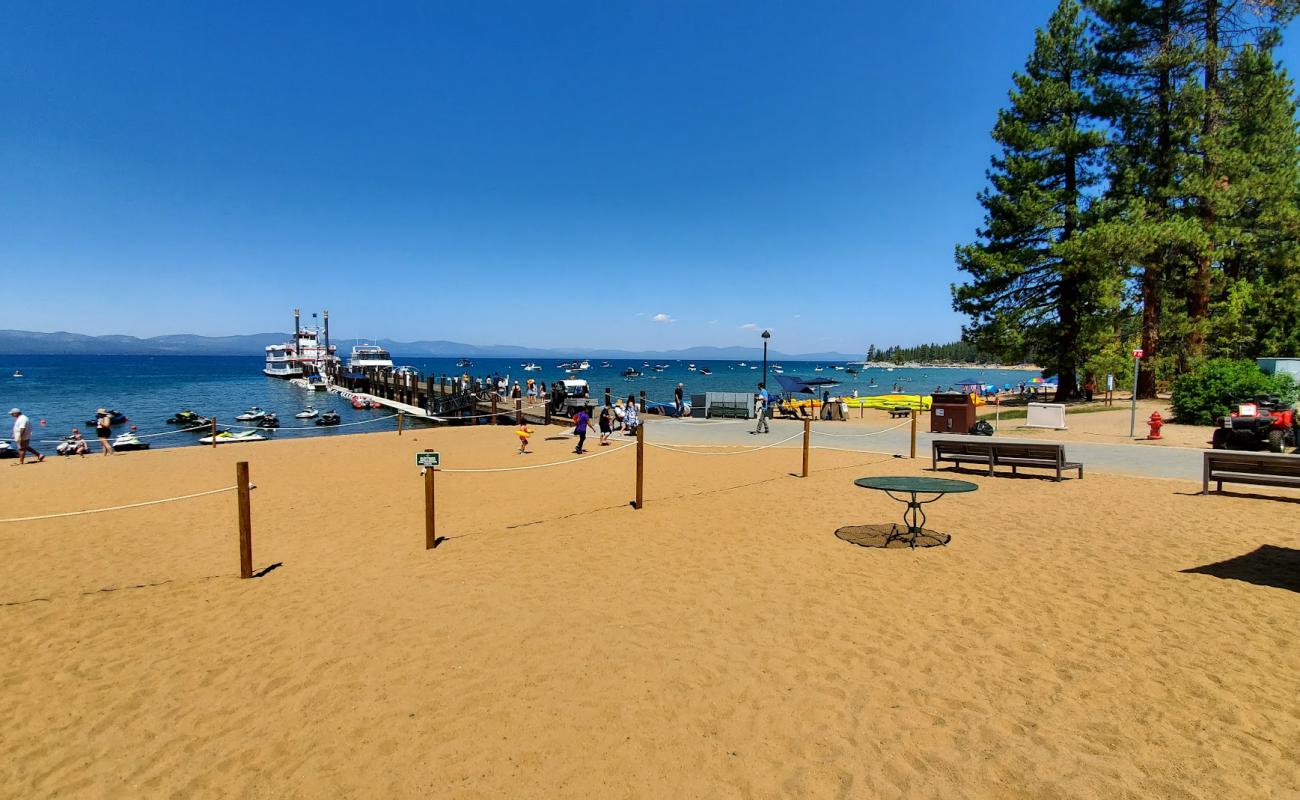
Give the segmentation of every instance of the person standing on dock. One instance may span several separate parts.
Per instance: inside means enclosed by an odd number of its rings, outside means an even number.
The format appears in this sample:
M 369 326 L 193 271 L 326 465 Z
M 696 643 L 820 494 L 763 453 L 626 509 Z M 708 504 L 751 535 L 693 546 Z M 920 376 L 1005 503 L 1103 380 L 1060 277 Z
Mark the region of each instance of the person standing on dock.
M 110 455 L 114 453 L 112 445 L 110 441 L 112 419 L 108 412 L 103 408 L 98 408 L 96 414 L 96 434 L 103 449 L 104 456 Z
M 44 462 L 44 456 L 31 447 L 31 431 L 30 420 L 20 409 L 15 407 L 9 413 L 14 418 L 13 431 L 13 439 L 19 455 L 19 466 L 25 463 L 26 453 L 30 452 L 37 457 L 37 463 Z

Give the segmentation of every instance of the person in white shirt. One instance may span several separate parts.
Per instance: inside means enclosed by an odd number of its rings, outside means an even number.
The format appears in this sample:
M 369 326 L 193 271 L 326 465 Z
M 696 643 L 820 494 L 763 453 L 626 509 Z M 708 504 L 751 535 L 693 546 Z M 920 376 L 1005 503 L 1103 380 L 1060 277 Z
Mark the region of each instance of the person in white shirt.
M 26 452 L 30 452 L 37 457 L 37 463 L 44 461 L 44 456 L 31 447 L 31 428 L 29 418 L 18 408 L 12 408 L 9 414 L 14 418 L 13 433 L 13 439 L 19 454 L 19 465 L 25 464 Z

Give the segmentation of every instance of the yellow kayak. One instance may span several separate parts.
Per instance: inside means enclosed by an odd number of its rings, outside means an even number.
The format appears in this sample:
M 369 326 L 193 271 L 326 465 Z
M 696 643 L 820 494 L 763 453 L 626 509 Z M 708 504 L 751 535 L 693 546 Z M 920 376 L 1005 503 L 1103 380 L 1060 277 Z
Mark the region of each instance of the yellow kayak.
M 843 402 L 850 408 L 867 408 L 891 410 L 897 408 L 905 408 L 925 411 L 931 408 L 932 400 L 929 395 L 919 395 L 889 394 L 883 395 L 852 398 L 854 397 L 844 398 Z

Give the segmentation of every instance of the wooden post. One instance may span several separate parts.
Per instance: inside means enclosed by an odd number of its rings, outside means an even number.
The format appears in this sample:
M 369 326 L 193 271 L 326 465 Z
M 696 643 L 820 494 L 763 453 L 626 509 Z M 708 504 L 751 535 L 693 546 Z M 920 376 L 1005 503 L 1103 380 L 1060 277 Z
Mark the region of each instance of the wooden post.
M 551 403 L 548 398 L 544 403 L 544 424 L 549 426 L 551 423 Z
M 646 407 L 646 392 L 643 390 L 640 391 L 639 413 L 644 414 Z
M 803 446 L 802 461 L 802 478 L 808 477 L 809 469 L 809 454 L 811 430 L 811 419 L 804 418 L 804 425 Z
M 645 426 L 638 423 L 636 435 L 636 488 L 634 508 L 639 510 L 643 508 L 644 460 L 644 434 Z
M 611 389 L 607 386 L 604 390 L 604 405 L 608 407 L 612 406 L 611 397 Z
M 403 424 L 404 416 L 402 411 L 397 412 L 397 430 L 399 437 L 402 436 L 403 430 Z
M 491 394 L 491 424 L 495 425 L 498 424 L 498 395 L 494 389 Z
M 516 425 L 522 425 L 523 423 L 522 398 L 515 398 L 515 409 Z
M 917 435 L 918 413 L 917 409 L 912 409 L 911 416 L 910 443 L 910 459 L 916 459 L 916 443 Z
M 433 549 L 436 545 L 437 538 L 436 531 L 435 504 L 435 480 L 436 468 L 425 467 L 425 550 Z
M 249 483 L 249 464 L 245 460 L 236 464 L 239 528 L 240 574 L 241 579 L 252 578 L 251 512 L 250 490 Z
M 212 447 L 216 448 L 217 444 L 217 418 L 213 416 L 212 420 L 211 433 Z

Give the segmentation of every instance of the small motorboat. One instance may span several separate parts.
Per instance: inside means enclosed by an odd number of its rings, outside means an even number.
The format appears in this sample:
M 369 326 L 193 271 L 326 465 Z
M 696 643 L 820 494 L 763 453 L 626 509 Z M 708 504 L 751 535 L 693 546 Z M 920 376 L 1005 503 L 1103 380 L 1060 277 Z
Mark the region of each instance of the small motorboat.
M 252 406 L 246 411 L 236 416 L 236 421 L 256 421 L 261 419 L 266 415 L 258 406 Z
M 129 419 L 123 414 L 116 410 L 108 410 L 108 414 L 110 421 L 110 425 L 125 424 Z M 86 426 L 95 427 L 98 420 L 93 418 L 85 422 Z
M 459 368 L 465 368 L 474 366 L 472 360 L 466 358 L 462 358 L 455 364 Z
M 121 434 L 114 439 L 112 446 L 114 450 L 126 452 L 141 450 L 147 450 L 151 447 L 149 443 L 141 441 L 136 434 L 128 432 Z
M 691 362 L 688 366 L 688 370 L 693 372 L 697 370 L 696 364 L 692 363 Z
M 542 368 L 538 365 L 532 362 L 528 362 L 522 366 L 523 370 L 527 372 L 540 371 Z
M 698 374 L 702 375 L 707 376 L 712 374 L 712 370 L 706 367 L 702 367 L 698 369 Z
M 622 377 L 627 378 L 633 378 L 640 377 L 644 374 L 637 369 L 629 367 L 621 373 Z
M 599 366 L 602 368 L 611 368 L 612 366 L 609 361 L 605 361 Z
M 236 433 L 228 431 L 219 433 L 215 438 L 216 444 L 239 443 L 259 441 L 265 441 L 266 437 L 253 430 L 247 430 Z M 209 435 L 198 439 L 199 443 L 210 445 L 214 443 L 213 437 Z
M 14 378 L 20 378 L 24 377 L 23 371 L 19 370 L 15 370 L 12 376 Z
M 858 375 L 859 371 L 854 367 L 851 366 L 844 368 L 845 373 L 851 375 Z
M 262 418 L 256 423 L 258 428 L 273 429 L 280 427 L 280 423 L 276 414 L 268 412 L 264 414 Z
M 332 411 L 327 411 L 314 421 L 317 426 L 328 426 L 339 425 L 341 420 L 338 414 Z
M 301 419 L 309 419 L 317 417 L 319 413 L 314 407 L 309 406 L 295 415 L 296 418 Z

